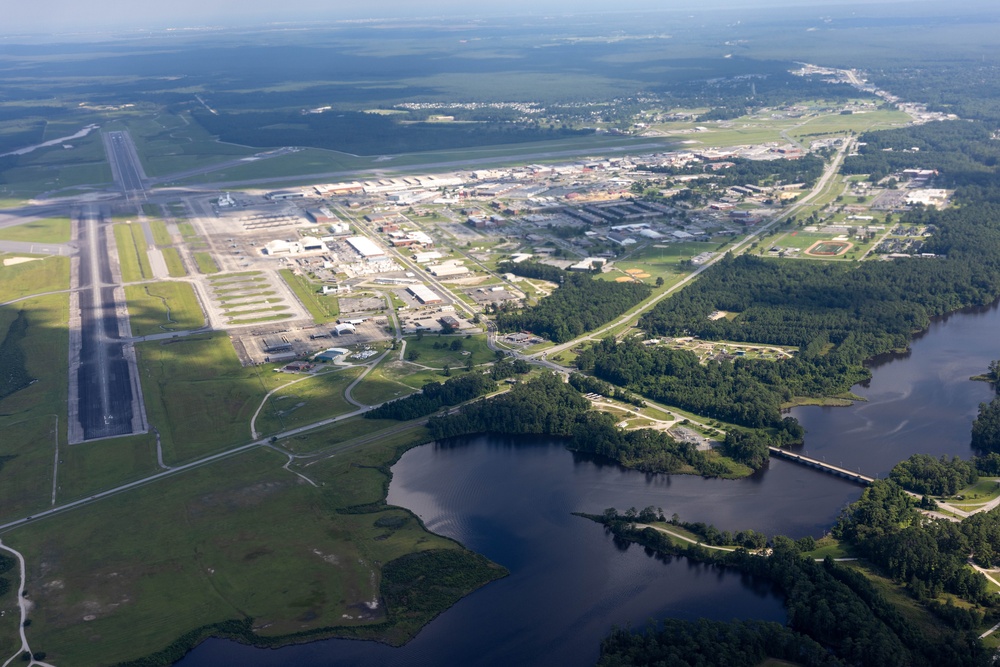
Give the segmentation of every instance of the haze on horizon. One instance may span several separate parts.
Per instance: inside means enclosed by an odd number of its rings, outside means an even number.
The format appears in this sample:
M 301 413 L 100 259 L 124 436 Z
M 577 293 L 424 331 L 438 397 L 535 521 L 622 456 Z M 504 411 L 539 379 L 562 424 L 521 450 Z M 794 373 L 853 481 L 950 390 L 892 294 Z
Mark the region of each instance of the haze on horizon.
M 263 0 L 179 0 L 137 3 L 131 0 L 103 0 L 97 8 L 91 3 L 80 3 L 69 0 L 40 0 L 32 3 L 13 3 L 4 9 L 4 21 L 0 25 L 0 38 L 29 33 L 42 34 L 76 33 L 115 30 L 177 28 L 210 25 L 242 26 L 269 23 L 453 15 L 457 18 L 486 17 L 504 15 L 543 15 L 557 13 L 583 14 L 600 12 L 750 10 L 771 7 L 815 8 L 851 12 L 864 6 L 866 12 L 872 11 L 873 5 L 865 0 L 673 0 L 666 3 L 661 0 L 620 0 L 611 6 L 603 0 L 509 0 L 502 5 L 470 3 L 466 0 L 426 0 L 418 4 L 401 0 L 375 0 L 362 6 L 343 2 L 328 3 L 317 0 L 287 0 L 279 5 Z M 928 2 L 926 6 L 953 12 L 972 12 L 993 7 L 987 0 L 959 0 L 942 9 L 940 4 Z M 906 6 L 908 13 L 916 3 L 899 0 L 878 0 L 876 6 Z

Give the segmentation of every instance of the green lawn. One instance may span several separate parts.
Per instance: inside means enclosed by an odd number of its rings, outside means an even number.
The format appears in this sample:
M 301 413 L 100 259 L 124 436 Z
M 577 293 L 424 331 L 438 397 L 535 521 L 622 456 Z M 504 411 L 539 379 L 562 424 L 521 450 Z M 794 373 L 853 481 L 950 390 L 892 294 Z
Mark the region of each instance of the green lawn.
M 219 268 L 210 252 L 195 252 L 193 255 L 199 272 L 203 274 L 214 274 L 219 272 Z
M 442 369 L 445 364 L 449 364 L 453 371 L 465 368 L 470 357 L 475 365 L 489 362 L 495 359 L 494 352 L 488 348 L 485 334 L 476 334 L 467 339 L 465 334 L 449 335 L 429 335 L 425 334 L 420 341 L 415 337 L 406 337 L 406 356 L 415 351 L 419 354 L 416 364 Z M 461 343 L 461 348 L 453 351 L 450 346 L 456 342 Z M 462 355 L 463 351 L 471 352 L 471 355 Z
M 4 260 L 26 256 L 0 253 L 0 303 L 35 294 L 70 289 L 70 261 L 68 257 L 57 256 L 41 257 L 32 255 L 33 261 L 6 266 Z
M 412 373 L 414 367 L 404 362 L 394 361 L 395 355 L 389 359 L 384 360 L 356 386 L 352 393 L 353 399 L 368 405 L 374 405 L 408 395 L 414 392 L 416 388 L 402 382 L 397 378 L 408 371 Z M 441 382 L 445 379 L 437 373 L 430 373 Z
M 290 269 L 282 269 L 278 272 L 312 316 L 316 324 L 322 324 L 336 320 L 339 315 L 338 297 L 330 295 L 322 295 L 319 290 L 319 286 L 313 283 L 303 276 L 294 274 Z
M 344 398 L 344 391 L 349 384 L 360 375 L 363 369 L 359 367 L 354 367 L 323 374 L 297 382 L 276 392 L 269 398 L 256 423 L 257 430 L 262 436 L 284 431 L 352 411 L 358 409 Z M 298 375 L 280 375 L 289 382 L 300 379 Z
M 138 282 L 152 279 L 153 275 L 146 250 L 147 246 L 142 228 L 137 224 L 114 224 L 114 233 L 123 282 Z
M 221 332 L 146 343 L 136 346 L 148 419 L 151 425 L 160 430 L 165 459 L 169 464 L 188 460 L 248 441 L 250 437 L 250 419 L 266 393 L 256 375 L 257 369 L 241 367 L 227 334 Z
M 160 282 L 143 285 L 130 285 L 125 288 L 131 327 L 134 336 L 143 336 L 156 333 L 197 329 L 205 325 L 205 318 L 192 286 L 188 283 L 174 282 Z
M 166 247 L 161 249 L 164 260 L 167 266 L 170 277 L 182 277 L 187 275 L 187 271 L 184 266 L 183 262 L 177 249 L 173 247 Z
M 38 220 L 10 227 L 0 228 L 0 240 L 61 244 L 69 242 L 71 238 L 71 222 L 69 218 L 59 217 Z

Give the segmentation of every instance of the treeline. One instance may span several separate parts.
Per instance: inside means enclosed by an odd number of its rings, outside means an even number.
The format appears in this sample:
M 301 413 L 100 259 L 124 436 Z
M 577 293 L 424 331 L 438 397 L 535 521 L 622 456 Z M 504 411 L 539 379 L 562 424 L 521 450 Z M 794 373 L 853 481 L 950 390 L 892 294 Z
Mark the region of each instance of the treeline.
M 479 373 L 470 373 L 452 378 L 443 383 L 432 381 L 425 384 L 420 393 L 386 403 L 363 414 L 366 419 L 383 419 L 408 420 L 415 419 L 432 414 L 443 407 L 455 405 L 476 398 L 497 389 L 497 382 L 490 377 Z
M 734 164 L 730 167 L 712 172 L 712 183 L 720 187 L 755 185 L 753 186 L 776 185 L 804 182 L 808 187 L 823 175 L 825 161 L 820 157 L 810 154 L 796 160 L 752 160 L 744 158 L 731 158 L 726 161 Z M 694 163 L 682 167 L 637 165 L 636 171 L 643 171 L 674 176 L 700 174 L 705 172 L 706 165 L 702 163 Z
M 511 273 L 518 276 L 534 279 L 549 281 L 560 285 L 566 276 L 567 272 L 555 266 L 531 261 L 527 261 L 516 263 L 512 261 L 503 261 L 498 263 L 498 271 L 502 273 Z
M 11 324 L 0 346 L 0 400 L 30 385 L 33 381 L 27 370 L 25 356 L 21 347 L 21 341 L 26 337 L 29 322 L 23 309 Z
M 646 403 L 640 397 L 593 376 L 577 373 L 571 373 L 569 377 L 569 384 L 582 394 L 594 393 L 608 398 L 615 399 L 641 407 L 645 407 Z
M 428 426 L 431 436 L 436 439 L 479 433 L 514 434 L 541 434 L 566 437 L 568 449 L 612 459 L 626 466 L 647 472 L 666 473 L 697 473 L 708 476 L 729 475 L 729 468 L 722 461 L 710 458 L 688 443 L 678 442 L 665 433 L 651 429 L 627 431 L 617 427 L 611 414 L 590 411 L 590 404 L 578 391 L 554 374 L 545 374 L 515 386 L 507 393 L 466 405 L 454 414 L 430 417 Z
M 204 110 L 194 110 L 191 116 L 210 133 L 225 142 L 258 147 L 305 146 L 335 150 L 361 155 L 414 152 L 551 140 L 590 134 L 593 130 L 549 129 L 505 122 L 489 123 L 402 123 L 397 116 L 348 111 L 315 114 L 281 111 L 249 112 L 212 114 Z
M 606 524 L 619 540 L 634 541 L 661 553 L 687 556 L 698 561 L 719 564 L 771 582 L 784 597 L 790 629 L 819 643 L 835 658 L 847 664 L 863 667 L 895 667 L 984 666 L 990 664 L 990 652 L 982 646 L 975 634 L 965 629 L 943 632 L 941 637 L 931 637 L 895 607 L 860 573 L 843 567 L 828 559 L 820 563 L 801 556 L 795 543 L 787 537 L 774 537 L 770 556 L 755 555 L 741 548 L 731 552 L 708 550 L 698 545 L 678 546 L 665 534 L 652 528 L 638 530 L 633 522 L 593 517 Z
M 993 167 L 1000 158 L 1000 149 L 991 138 L 991 129 L 987 124 L 967 121 L 946 121 L 905 128 L 864 133 L 860 136 L 857 154 L 846 158 L 841 171 L 847 174 L 870 174 L 870 180 L 877 181 L 892 173 L 915 168 L 940 170 L 940 183 L 949 187 L 965 184 L 971 179 L 977 180 L 994 171 Z
M 645 396 L 710 417 L 755 428 L 766 427 L 792 428 L 793 421 L 781 420 L 780 405 L 797 395 L 821 395 L 845 391 L 854 383 L 866 377 L 864 369 L 844 365 L 835 354 L 808 360 L 800 356 L 782 361 L 739 358 L 734 360 L 701 364 L 696 354 L 690 351 L 643 345 L 633 338 L 619 342 L 608 337 L 581 353 L 576 362 L 579 369 L 592 372 L 597 377 Z M 779 445 L 801 440 L 801 433 L 795 431 Z
M 543 298 L 535 306 L 514 310 L 501 309 L 496 316 L 496 322 L 499 329 L 506 332 L 527 330 L 558 343 L 565 342 L 594 329 L 621 315 L 648 297 L 652 289 L 649 285 L 634 282 L 622 283 L 594 280 L 589 274 L 560 272 L 563 284 L 551 294 Z
M 984 544 L 977 539 L 974 527 L 984 520 L 977 515 L 960 523 L 923 517 L 915 508 L 913 499 L 895 481 L 878 480 L 863 491 L 862 497 L 842 514 L 832 531 L 833 535 L 852 544 L 856 551 L 880 567 L 896 581 L 905 585 L 918 600 L 934 600 L 944 592 L 952 593 L 975 604 L 991 604 L 992 594 L 988 589 L 986 578 L 966 565 L 970 552 L 978 562 Z M 982 611 L 971 610 L 968 618 L 962 623 L 971 627 L 982 621 Z
M 666 619 L 657 624 L 652 624 L 641 634 L 615 627 L 601 643 L 598 667 L 642 667 L 652 665 L 663 665 L 673 667 L 756 667 L 769 658 L 790 661 L 803 667 L 839 667 L 844 664 L 816 642 L 777 623 L 752 620 L 747 621 L 719 622 L 702 619 L 692 621 Z
M 937 458 L 922 454 L 916 454 L 899 463 L 891 470 L 889 478 L 904 488 L 914 493 L 929 495 L 954 495 L 961 489 L 978 481 L 979 473 L 974 462 L 969 462 L 956 457 L 949 459 L 944 456 Z
M 1000 452 L 1000 395 L 988 403 L 980 403 L 978 414 L 972 425 L 972 447 L 983 452 Z

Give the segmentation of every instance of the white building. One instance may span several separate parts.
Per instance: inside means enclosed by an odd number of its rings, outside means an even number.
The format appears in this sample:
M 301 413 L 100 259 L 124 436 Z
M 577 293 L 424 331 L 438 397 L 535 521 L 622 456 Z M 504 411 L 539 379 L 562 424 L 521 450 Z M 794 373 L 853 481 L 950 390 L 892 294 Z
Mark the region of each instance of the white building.
M 366 259 L 371 260 L 378 259 L 382 259 L 386 257 L 386 251 L 369 239 L 365 237 L 355 236 L 346 239 L 347 243 L 359 254 Z

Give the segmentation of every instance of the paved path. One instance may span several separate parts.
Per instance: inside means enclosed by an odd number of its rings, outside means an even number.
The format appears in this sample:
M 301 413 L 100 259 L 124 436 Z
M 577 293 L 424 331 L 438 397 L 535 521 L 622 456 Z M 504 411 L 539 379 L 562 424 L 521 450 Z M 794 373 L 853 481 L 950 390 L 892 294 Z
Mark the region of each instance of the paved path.
M 25 623 L 28 618 L 28 612 L 31 605 L 25 594 L 26 570 L 25 561 L 21 553 L 6 545 L 0 539 L 0 549 L 7 551 L 14 555 L 19 564 L 20 581 L 17 592 L 18 605 L 20 610 L 20 618 L 19 629 L 21 645 L 15 654 L 6 660 L 0 667 L 7 667 L 17 660 L 16 664 L 37 665 L 44 667 L 55 667 L 48 663 L 33 659 L 29 661 L 22 661 L 20 657 L 26 652 L 30 654 L 31 650 L 27 639 Z

